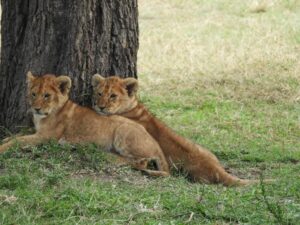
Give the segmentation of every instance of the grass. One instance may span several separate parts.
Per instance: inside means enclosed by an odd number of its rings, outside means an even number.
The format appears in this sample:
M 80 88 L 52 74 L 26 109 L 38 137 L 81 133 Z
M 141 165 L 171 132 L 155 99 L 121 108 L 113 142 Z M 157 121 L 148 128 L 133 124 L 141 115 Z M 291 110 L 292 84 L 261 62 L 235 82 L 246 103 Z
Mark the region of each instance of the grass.
M 262 173 L 267 176 L 280 178 L 280 182 L 269 185 L 259 185 L 242 188 L 228 188 L 217 186 L 190 183 L 181 176 L 177 176 L 163 179 L 150 179 L 143 176 L 137 171 L 133 171 L 129 168 L 114 165 L 113 157 L 102 152 L 93 146 L 59 146 L 54 142 L 34 148 L 19 150 L 17 147 L 1 156 L 0 197 L 0 224 L 127 224 L 135 222 L 137 224 L 181 224 L 186 222 L 192 224 L 241 223 L 256 224 L 272 224 L 279 220 L 283 224 L 296 224 L 296 220 L 299 219 L 299 180 L 294 178 L 300 168 L 289 161 L 268 163 L 263 166 L 263 162 L 237 160 L 234 155 L 230 160 L 220 154 L 220 158 L 232 163 L 231 167 L 238 170 L 245 178 L 248 173 L 254 173 L 250 177 L 259 177 L 258 173 Z
M 184 174 L 175 173 L 174 177 L 154 179 L 149 178 L 125 166 L 116 165 L 114 157 L 106 154 L 93 146 L 60 146 L 53 142 L 35 148 L 13 149 L 0 156 L 0 224 L 267 224 L 296 224 L 300 219 L 300 116 L 300 44 L 299 40 L 300 20 L 300 1 L 290 0 L 275 1 L 175 0 L 139 0 L 140 20 L 139 80 L 141 84 L 140 98 L 155 114 L 180 134 L 206 147 L 215 153 L 229 171 L 243 178 L 258 179 L 262 177 L 277 179 L 273 184 L 234 188 L 228 188 L 218 185 L 210 185 L 191 183 L 184 178 Z

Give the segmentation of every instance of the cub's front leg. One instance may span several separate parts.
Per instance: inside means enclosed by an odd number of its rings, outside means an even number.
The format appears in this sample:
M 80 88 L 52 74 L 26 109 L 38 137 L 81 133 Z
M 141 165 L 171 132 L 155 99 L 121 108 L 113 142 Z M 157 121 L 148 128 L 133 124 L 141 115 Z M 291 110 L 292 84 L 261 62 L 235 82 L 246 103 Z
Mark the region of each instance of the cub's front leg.
M 19 136 L 5 143 L 0 146 L 0 153 L 4 152 L 5 151 L 11 147 L 16 143 L 17 143 L 22 147 L 27 145 L 34 146 L 44 142 L 48 139 L 42 136 L 37 134 L 34 134 L 32 135 Z
M 14 138 L 22 136 L 22 134 L 15 134 L 17 135 L 7 137 L 2 140 L 2 143 L 6 143 L 10 141 L 16 139 Z

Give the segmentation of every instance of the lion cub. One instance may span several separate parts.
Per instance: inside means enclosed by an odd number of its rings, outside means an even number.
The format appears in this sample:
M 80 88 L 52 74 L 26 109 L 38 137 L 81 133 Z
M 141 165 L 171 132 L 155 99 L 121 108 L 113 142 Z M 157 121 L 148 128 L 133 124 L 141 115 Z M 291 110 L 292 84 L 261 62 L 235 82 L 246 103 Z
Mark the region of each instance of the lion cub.
M 169 168 L 165 158 L 158 144 L 146 131 L 142 126 L 123 117 L 117 116 L 108 117 L 99 115 L 92 110 L 78 105 L 69 100 L 68 94 L 71 87 L 71 79 L 67 76 L 56 76 L 48 74 L 40 77 L 33 76 L 31 72 L 27 72 L 28 97 L 30 106 L 33 113 L 33 119 L 36 131 L 35 135 L 19 136 L 14 139 L 22 146 L 27 145 L 36 145 L 46 142 L 51 139 L 59 141 L 65 141 L 69 143 L 94 143 L 108 150 L 113 150 L 118 153 L 120 157 L 136 168 L 144 171 L 150 175 L 157 176 L 169 176 Z M 155 160 L 159 171 L 146 169 L 148 160 Z M 0 152 L 3 152 L 13 145 L 15 141 L 11 140 L 0 146 Z
M 160 145 L 170 166 L 182 169 L 188 173 L 194 181 L 202 181 L 208 183 L 221 183 L 227 186 L 238 185 L 244 185 L 259 182 L 256 180 L 248 180 L 240 179 L 226 172 L 215 155 L 204 148 L 195 144 L 181 136 L 177 134 L 169 128 L 161 121 L 155 117 L 147 110 L 145 106 L 138 102 L 136 95 L 138 87 L 138 83 L 136 79 L 132 78 L 121 79 L 117 77 L 111 77 L 105 78 L 96 73 L 92 78 L 93 94 L 93 108 L 100 114 L 113 115 L 115 114 L 123 116 L 139 123 L 145 127 L 145 128 Z

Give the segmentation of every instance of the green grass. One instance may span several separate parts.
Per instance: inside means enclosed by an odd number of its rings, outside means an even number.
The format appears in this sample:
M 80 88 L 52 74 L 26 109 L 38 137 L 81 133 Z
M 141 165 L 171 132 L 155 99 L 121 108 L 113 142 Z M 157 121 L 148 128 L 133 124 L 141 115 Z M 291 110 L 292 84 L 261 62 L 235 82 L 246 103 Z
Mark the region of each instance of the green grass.
M 300 1 L 290 0 L 275 1 L 267 0 L 258 4 L 257 1 L 199 0 L 140 0 L 139 4 L 140 12 L 140 43 L 139 58 L 140 98 L 150 108 L 153 113 L 180 134 L 211 150 L 228 170 L 239 177 L 252 179 L 271 178 L 277 180 L 272 184 L 233 188 L 227 188 L 220 185 L 208 185 L 188 182 L 184 175 L 176 172 L 172 177 L 155 179 L 146 177 L 138 171 L 116 164 L 113 156 L 103 152 L 94 146 L 61 146 L 53 142 L 33 148 L 18 149 L 18 146 L 5 153 L 0 155 L 0 224 L 164 224 L 297 224 L 300 218 L 300 60 L 299 30 L 300 26 Z
M 190 224 L 210 224 L 223 223 L 234 224 L 238 223 L 259 224 L 276 224 L 279 219 L 281 224 L 295 224 L 299 216 L 299 200 L 300 186 L 299 179 L 294 178 L 298 175 L 300 166 L 290 161 L 263 163 L 255 160 L 243 161 L 236 157 L 239 153 L 229 158 L 225 155 L 219 154 L 220 158 L 231 162 L 231 168 L 238 171 L 241 176 L 260 179 L 260 175 L 275 178 L 279 181 L 271 185 L 258 185 L 240 188 L 226 188 L 222 186 L 190 183 L 180 175 L 168 178 L 151 179 L 143 176 L 137 171 L 133 171 L 129 168 L 114 165 L 113 157 L 104 153 L 93 146 L 59 146 L 53 142 L 36 148 L 20 150 L 16 148 L 2 155 L 0 161 L 1 165 L 0 188 L 0 224 L 127 224 L 133 222 L 137 224 L 181 224 L 189 221 Z

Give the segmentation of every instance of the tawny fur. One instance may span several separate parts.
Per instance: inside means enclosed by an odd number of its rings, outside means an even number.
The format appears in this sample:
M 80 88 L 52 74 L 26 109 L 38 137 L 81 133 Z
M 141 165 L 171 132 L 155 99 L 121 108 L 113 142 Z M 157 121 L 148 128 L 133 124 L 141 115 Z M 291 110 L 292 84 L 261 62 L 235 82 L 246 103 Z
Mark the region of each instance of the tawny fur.
M 169 166 L 158 144 L 147 132 L 142 126 L 123 117 L 117 116 L 108 117 L 99 115 L 92 110 L 78 105 L 69 100 L 68 94 L 71 87 L 71 81 L 69 77 L 65 76 L 56 77 L 53 75 L 46 75 L 39 77 L 34 76 L 28 71 L 27 78 L 29 104 L 32 110 L 36 133 L 25 136 L 17 136 L 15 139 L 21 146 L 28 145 L 37 145 L 46 142 L 51 139 L 74 144 L 81 143 L 94 143 L 109 151 L 113 149 L 123 159 L 136 168 L 144 171 L 150 175 L 159 176 L 169 176 Z M 148 160 L 155 160 L 158 165 L 158 171 L 147 169 Z M 0 146 L 0 152 L 3 152 L 14 144 L 14 139 L 9 141 Z
M 146 108 L 145 106 L 138 102 L 136 95 L 138 84 L 136 79 L 132 78 L 120 79 L 122 78 L 114 77 L 105 78 L 96 73 L 92 78 L 93 92 L 93 108 L 100 114 L 113 115 L 115 114 L 123 116 L 143 125 L 145 128 L 159 144 L 170 166 L 183 169 L 189 174 L 194 181 L 200 181 L 208 183 L 221 183 L 227 186 L 240 185 L 244 185 L 259 182 L 256 180 L 248 180 L 240 179 L 226 172 L 215 155 L 210 152 L 201 146 L 197 145 L 177 134 L 169 128 L 162 122 L 151 114 Z

